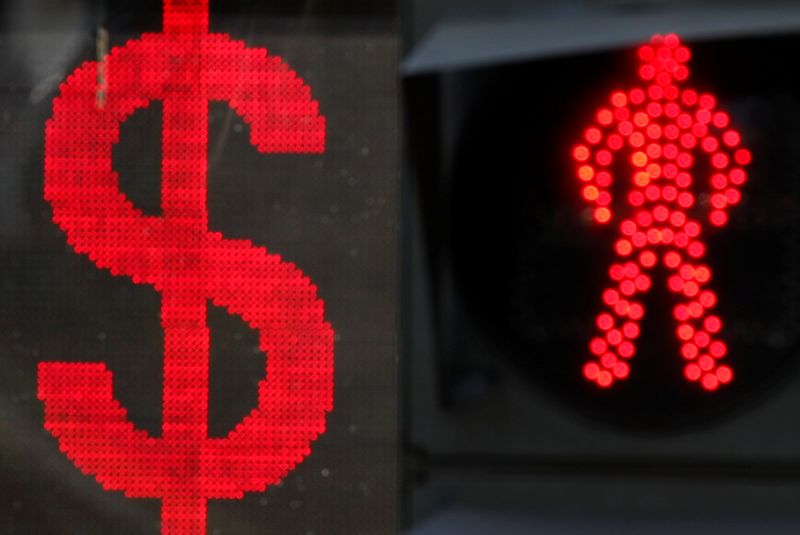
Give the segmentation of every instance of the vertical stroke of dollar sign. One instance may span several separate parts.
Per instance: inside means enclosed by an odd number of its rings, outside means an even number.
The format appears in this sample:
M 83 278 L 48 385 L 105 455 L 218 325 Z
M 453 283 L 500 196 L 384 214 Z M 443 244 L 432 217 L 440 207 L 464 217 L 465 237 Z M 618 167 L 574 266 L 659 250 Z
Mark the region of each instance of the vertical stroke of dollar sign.
M 165 0 L 163 33 L 149 33 L 112 50 L 106 59 L 107 93 L 103 107 L 97 106 L 98 62 L 87 62 L 72 73 L 62 85 L 46 127 L 45 196 L 53 208 L 53 218 L 77 253 L 87 255 L 98 267 L 153 288 L 161 295 L 161 319 L 164 335 L 162 434 L 154 438 L 128 421 L 124 407 L 112 396 L 112 372 L 102 363 L 42 362 L 38 369 L 38 394 L 45 406 L 45 428 L 57 438 L 61 450 L 83 473 L 93 475 L 105 490 L 123 491 L 127 497 L 161 499 L 163 535 L 197 535 L 205 533 L 208 499 L 241 499 L 245 492 L 261 492 L 284 477 L 310 453 L 310 445 L 325 429 L 325 419 L 333 404 L 333 329 L 324 319 L 323 302 L 317 297 L 315 285 L 292 264 L 245 240 L 232 240 L 208 229 L 207 196 L 208 101 L 226 101 L 250 126 L 252 143 L 263 153 L 323 153 L 326 127 L 308 87 L 281 59 L 231 39 L 228 35 L 208 33 L 208 0 Z M 208 437 L 209 331 L 205 315 L 209 301 L 240 317 L 258 332 L 260 349 L 266 356 L 266 377 L 258 386 L 258 405 L 225 438 Z M 157 100 L 163 103 L 161 216 L 145 216 L 121 192 L 112 162 L 112 146 L 119 140 L 120 124 L 138 110 Z

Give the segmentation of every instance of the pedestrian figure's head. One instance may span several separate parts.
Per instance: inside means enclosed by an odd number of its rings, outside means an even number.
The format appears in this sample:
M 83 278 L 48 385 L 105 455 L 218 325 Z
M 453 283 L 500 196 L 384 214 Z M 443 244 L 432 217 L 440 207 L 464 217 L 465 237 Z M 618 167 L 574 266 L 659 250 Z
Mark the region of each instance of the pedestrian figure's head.
M 674 34 L 667 34 L 666 36 L 656 35 L 652 37 L 650 44 L 642 46 L 638 52 L 641 65 L 639 69 L 639 75 L 643 80 L 652 82 L 660 86 L 665 87 L 687 79 L 689 75 L 689 70 L 686 64 L 690 58 L 690 52 L 688 48 L 681 45 L 679 37 Z

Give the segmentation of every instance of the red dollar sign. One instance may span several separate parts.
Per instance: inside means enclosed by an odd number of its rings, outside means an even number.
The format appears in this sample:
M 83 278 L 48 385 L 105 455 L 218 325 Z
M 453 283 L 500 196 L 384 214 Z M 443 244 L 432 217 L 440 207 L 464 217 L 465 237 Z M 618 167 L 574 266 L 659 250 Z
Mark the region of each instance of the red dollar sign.
M 612 219 L 610 187 L 613 181 L 614 162 L 621 152 L 629 158 L 622 161 L 631 167 L 630 188 L 625 199 L 630 209 L 620 224 L 615 251 L 620 258 L 608 269 L 612 283 L 602 294 L 605 309 L 595 318 L 599 334 L 588 344 L 594 356 L 583 368 L 584 377 L 604 388 L 628 377 L 644 308 L 635 298 L 651 289 L 651 271 L 660 260 L 670 273 L 666 286 L 681 299 L 672 311 L 684 365 L 684 377 L 711 392 L 733 380 L 733 369 L 722 363 L 728 348 L 721 338 L 722 319 L 711 312 L 717 302 L 717 294 L 707 287 L 712 277 L 711 268 L 702 261 L 707 248 L 701 236 L 702 225 L 692 217 L 697 195 L 693 193 L 695 160 L 706 160 L 709 171 L 708 222 L 719 228 L 728 222 L 727 210 L 741 201 L 740 189 L 747 177 L 744 169 L 751 161 L 751 152 L 741 146 L 741 135 L 730 126 L 730 115 L 718 109 L 715 96 L 680 87 L 690 74 L 686 64 L 692 55 L 675 34 L 656 36 L 637 52 L 641 63 L 638 73 L 644 86 L 611 93 L 610 106 L 599 109 L 595 123 L 584 131 L 584 141 L 572 149 L 583 197 L 593 208 L 594 221 L 603 225 Z
M 107 75 L 107 95 L 102 109 L 96 103 L 99 65 L 88 61 L 71 74 L 62 85 L 46 128 L 45 197 L 53 207 L 53 217 L 76 252 L 86 255 L 99 267 L 155 288 L 162 296 L 161 319 L 164 332 L 163 421 L 161 437 L 151 437 L 127 420 L 125 410 L 112 395 L 112 374 L 103 363 L 40 362 L 38 396 L 45 404 L 45 427 L 58 439 L 61 451 L 85 473 L 93 475 L 105 490 L 123 491 L 126 496 L 162 499 L 162 534 L 205 534 L 207 499 L 241 499 L 245 492 L 259 492 L 283 478 L 310 453 L 310 445 L 325 429 L 325 418 L 333 403 L 333 335 L 314 285 L 296 267 L 246 240 L 230 240 L 208 230 L 206 174 L 209 100 L 226 101 L 250 126 L 253 144 L 264 153 L 321 153 L 324 149 L 324 120 L 303 81 L 279 58 L 232 40 L 228 35 L 208 33 L 208 0 L 165 0 L 163 33 L 147 34 L 109 52 L 102 70 Z M 224 438 L 208 438 L 209 331 L 206 319 L 207 299 L 239 317 L 258 332 L 260 349 L 268 355 L 265 378 L 258 386 L 258 406 Z M 120 124 L 155 99 L 163 102 L 162 217 L 145 216 L 121 192 L 112 165 L 112 147 L 119 139 Z

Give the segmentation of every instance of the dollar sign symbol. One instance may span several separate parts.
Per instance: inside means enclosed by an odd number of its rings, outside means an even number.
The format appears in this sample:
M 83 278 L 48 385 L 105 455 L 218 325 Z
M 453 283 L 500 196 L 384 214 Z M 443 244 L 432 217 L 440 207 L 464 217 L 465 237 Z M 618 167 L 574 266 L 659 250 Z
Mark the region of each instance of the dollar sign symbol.
M 159 498 L 162 502 L 162 535 L 205 534 L 207 499 L 241 499 L 245 492 L 259 492 L 287 475 L 310 451 L 310 445 L 325 429 L 325 418 L 333 403 L 333 329 L 324 319 L 323 304 L 310 280 L 296 267 L 246 240 L 230 240 L 208 230 L 207 177 L 208 101 L 226 101 L 250 125 L 252 142 L 261 152 L 319 153 L 324 150 L 325 124 L 308 87 L 283 61 L 261 49 L 249 49 L 225 34 L 208 33 L 208 0 L 165 0 L 163 33 L 150 33 L 112 50 L 106 59 L 107 93 L 103 107 L 96 106 L 98 63 L 89 61 L 74 71 L 62 85 L 46 127 L 45 196 L 53 208 L 53 218 L 77 253 L 87 255 L 98 267 L 153 287 L 161 294 L 161 319 L 164 335 L 162 436 L 153 438 L 127 420 L 125 410 L 112 394 L 112 372 L 102 363 L 42 362 L 38 369 L 38 394 L 45 406 L 45 428 L 57 438 L 62 452 L 83 472 L 94 476 L 105 490 L 123 491 L 127 497 Z M 208 438 L 209 331 L 206 319 L 207 300 L 240 317 L 258 332 L 260 349 L 267 354 L 266 377 L 258 386 L 258 405 L 224 438 Z M 118 141 L 120 123 L 156 99 L 163 103 L 162 217 L 144 215 L 119 191 L 118 178 L 112 167 L 112 146 Z

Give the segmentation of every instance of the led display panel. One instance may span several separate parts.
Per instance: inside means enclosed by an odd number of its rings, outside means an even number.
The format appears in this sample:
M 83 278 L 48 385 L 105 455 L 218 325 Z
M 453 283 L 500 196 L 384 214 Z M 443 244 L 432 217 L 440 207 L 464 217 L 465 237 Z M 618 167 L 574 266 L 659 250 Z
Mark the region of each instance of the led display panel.
M 392 533 L 395 528 L 396 346 L 395 342 L 396 120 L 394 74 L 397 45 L 390 15 L 346 19 L 264 11 L 247 2 L 226 3 L 217 10 L 205 0 L 167 0 L 133 7 L 75 3 L 63 6 L 58 21 L 41 5 L 17 11 L 0 37 L 9 52 L 0 71 L 0 164 L 4 168 L 0 330 L 2 456 L 0 486 L 10 505 L 0 519 L 0 531 L 11 533 L 159 533 L 167 535 L 218 533 Z
M 775 393 L 795 377 L 799 297 L 796 129 L 800 89 L 779 58 L 783 51 L 798 46 L 793 36 L 693 42 L 665 32 L 628 49 L 475 69 L 461 80 L 470 89 L 453 155 L 449 234 L 458 289 L 468 315 L 480 322 L 531 381 L 593 421 L 637 431 L 701 428 L 732 418 Z

